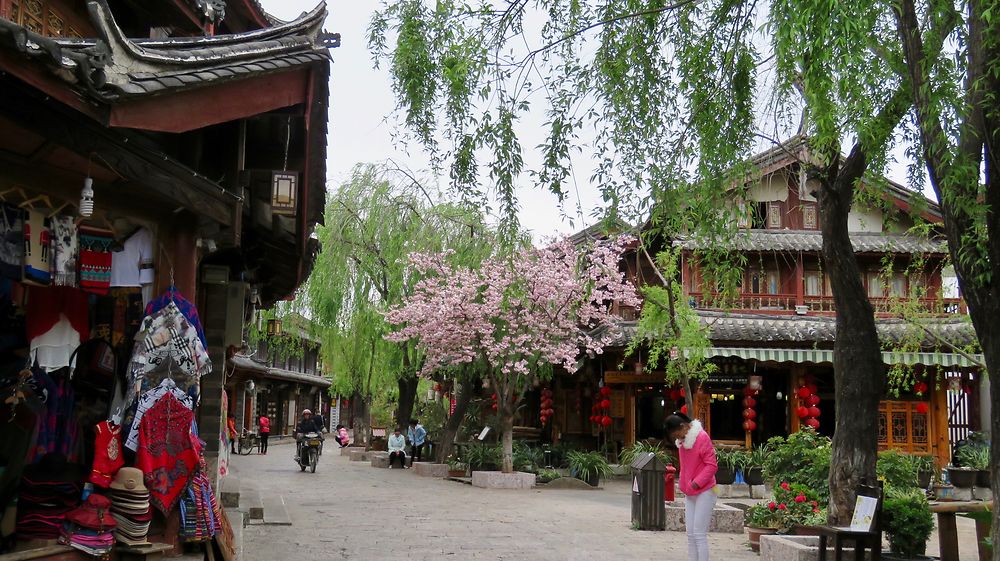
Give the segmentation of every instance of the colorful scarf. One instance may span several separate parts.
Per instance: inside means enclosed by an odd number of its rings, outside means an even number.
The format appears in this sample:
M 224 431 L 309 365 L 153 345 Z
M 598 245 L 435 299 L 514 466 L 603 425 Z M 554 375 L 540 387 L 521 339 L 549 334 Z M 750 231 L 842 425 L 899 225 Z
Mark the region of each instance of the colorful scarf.
M 52 228 L 53 232 L 52 245 L 55 255 L 53 270 L 55 285 L 76 287 L 79 253 L 79 245 L 77 228 L 73 216 L 59 216 L 52 219 Z
M 141 421 L 136 466 L 143 471 L 145 483 L 150 492 L 150 502 L 165 515 L 169 515 L 178 502 L 198 463 L 198 455 L 192 443 L 191 431 L 193 412 L 182 404 L 174 395 L 168 393 L 146 412 Z
M 25 242 L 24 235 L 24 213 L 22 209 L 3 203 L 0 207 L 0 276 L 21 282 L 22 277 Z

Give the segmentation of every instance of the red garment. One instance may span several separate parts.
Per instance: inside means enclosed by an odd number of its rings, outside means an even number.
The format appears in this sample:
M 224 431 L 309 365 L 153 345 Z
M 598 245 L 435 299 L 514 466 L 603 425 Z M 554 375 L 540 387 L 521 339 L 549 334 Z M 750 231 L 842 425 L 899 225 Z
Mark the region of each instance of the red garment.
M 61 314 L 65 315 L 74 329 L 80 336 L 81 342 L 90 338 L 89 314 L 89 305 L 88 298 L 86 293 L 74 287 L 59 286 L 51 287 L 37 287 L 33 286 L 28 289 L 28 300 L 26 314 L 26 330 L 29 340 L 33 339 L 48 332 L 59 320 Z
M 269 418 L 265 416 L 261 416 L 259 420 L 260 433 L 265 434 L 270 434 L 270 422 Z
M 96 485 L 107 488 L 120 468 L 124 465 L 121 440 L 121 428 L 107 421 L 96 424 L 95 452 L 92 471 L 89 480 Z
M 198 454 L 192 444 L 191 430 L 193 413 L 171 393 L 167 393 L 145 412 L 140 425 L 136 466 L 143 471 L 145 483 L 150 492 L 150 502 L 166 516 L 175 507 L 198 464 Z
M 99 295 L 106 295 L 110 288 L 110 274 L 112 262 L 112 253 L 96 251 L 80 248 L 80 288 Z

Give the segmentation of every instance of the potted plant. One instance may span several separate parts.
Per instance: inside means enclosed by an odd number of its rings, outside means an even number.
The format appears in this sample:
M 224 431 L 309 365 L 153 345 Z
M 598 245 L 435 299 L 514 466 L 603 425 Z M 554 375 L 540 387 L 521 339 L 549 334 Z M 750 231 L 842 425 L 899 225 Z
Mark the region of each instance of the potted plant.
M 918 477 L 918 484 L 921 489 L 926 489 L 929 487 L 934 476 L 935 466 L 934 457 L 929 455 L 919 455 L 913 457 L 916 465 Z
M 958 459 L 962 465 L 971 470 L 975 470 L 976 474 L 975 486 L 988 488 L 990 485 L 990 479 L 989 466 L 991 453 L 989 446 L 968 446 L 960 449 L 958 453 Z M 958 485 L 953 478 L 953 484 Z
M 499 446 L 476 445 L 468 448 L 465 453 L 467 465 L 471 471 L 493 471 L 498 470 L 502 459 L 502 451 Z
M 648 454 L 653 453 L 666 465 L 674 465 L 673 458 L 665 448 L 658 443 L 651 443 L 642 441 L 638 441 L 631 446 L 623 449 L 619 455 L 619 460 L 622 466 L 630 466 L 635 460 Z
M 826 515 L 816 492 L 801 484 L 794 484 L 783 482 L 774 488 L 774 499 L 766 504 L 774 514 L 774 521 L 779 533 L 793 533 L 799 535 L 811 535 L 815 533 L 814 527 L 826 523 Z
M 776 534 L 778 529 L 774 519 L 774 511 L 768 507 L 768 503 L 757 503 L 749 508 L 745 513 L 744 521 L 750 547 L 752 551 L 759 553 L 760 547 L 760 537 L 763 535 L 771 535 Z
M 448 474 L 449 477 L 466 477 L 468 467 L 466 463 L 454 457 L 448 457 L 447 463 L 449 467 Z
M 763 467 L 769 452 L 769 448 L 766 444 L 752 448 L 745 460 L 744 475 L 744 479 L 747 484 L 752 486 L 757 485 L 764 485 L 764 480 Z
M 717 483 L 721 485 L 729 485 L 733 484 L 736 478 L 736 473 L 744 468 L 747 461 L 747 453 L 742 450 L 733 448 L 721 448 L 716 450 L 716 456 L 718 467 L 716 478 Z
M 572 451 L 567 454 L 567 458 L 571 473 L 576 477 L 595 487 L 598 486 L 600 479 L 610 477 L 613 472 L 604 455 L 598 452 L 588 452 Z
M 888 536 L 891 552 L 899 559 L 925 559 L 926 544 L 934 528 L 934 522 L 925 493 L 919 489 L 900 490 L 888 486 L 883 507 L 883 528 Z

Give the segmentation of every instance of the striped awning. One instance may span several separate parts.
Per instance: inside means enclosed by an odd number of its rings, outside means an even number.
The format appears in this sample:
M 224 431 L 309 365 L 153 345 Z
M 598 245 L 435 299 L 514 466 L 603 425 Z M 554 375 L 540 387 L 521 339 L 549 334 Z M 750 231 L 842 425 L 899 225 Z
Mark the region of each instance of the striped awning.
M 774 348 L 716 347 L 710 347 L 705 350 L 706 357 L 734 357 L 765 362 L 814 363 L 833 363 L 833 350 Z M 976 362 L 965 356 L 957 353 L 929 352 L 896 352 L 884 351 L 882 355 L 884 364 L 897 364 L 954 367 L 981 367 L 984 362 L 983 356 L 979 354 L 970 355 Z

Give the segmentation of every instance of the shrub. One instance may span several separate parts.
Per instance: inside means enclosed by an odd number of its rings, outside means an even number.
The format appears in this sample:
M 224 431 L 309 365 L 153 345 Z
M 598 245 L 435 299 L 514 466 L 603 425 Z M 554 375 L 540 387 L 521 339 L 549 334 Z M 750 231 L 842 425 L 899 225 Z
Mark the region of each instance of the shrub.
M 769 502 L 763 502 L 752 505 L 745 513 L 744 525 L 761 528 L 777 528 L 774 511 L 768 507 Z
M 515 441 L 513 444 L 512 458 L 513 468 L 517 471 L 534 472 L 544 463 L 544 454 L 542 449 L 537 447 L 533 447 L 521 441 Z
M 876 470 L 878 478 L 883 480 L 888 488 L 904 490 L 918 488 L 918 478 L 919 460 L 915 456 L 892 450 L 886 450 L 878 454 Z
M 613 472 L 604 455 L 598 452 L 590 452 L 570 451 L 567 455 L 570 468 L 574 476 L 582 480 L 586 481 L 595 475 L 600 479 L 604 479 L 611 476 Z
M 639 441 L 629 447 L 622 450 L 619 456 L 619 460 L 622 465 L 629 466 L 638 458 L 652 452 L 666 465 L 673 465 L 673 459 L 666 449 L 659 444 Z
M 801 485 L 815 493 L 820 503 L 825 504 L 829 499 L 829 472 L 831 461 L 831 443 L 829 438 L 818 434 L 812 429 L 806 428 L 785 438 L 775 436 L 766 443 L 767 448 L 761 453 L 764 457 L 762 462 L 765 479 L 777 487 L 778 481 Z
M 957 455 L 961 465 L 967 467 L 978 470 L 984 471 L 989 469 L 990 457 L 991 454 L 989 446 L 967 446 L 960 449 Z
M 537 475 L 539 483 L 546 483 L 561 477 L 560 473 L 556 470 L 543 468 L 539 470 Z
M 810 525 L 823 524 L 827 521 L 824 509 L 825 505 L 821 503 L 818 493 L 804 485 L 782 482 L 774 488 L 774 500 L 767 503 L 767 508 L 773 512 L 775 525 L 781 531 L 787 531 L 796 525 Z
M 886 493 L 883 509 L 883 528 L 888 535 L 891 551 L 905 556 L 913 556 L 924 555 L 926 548 L 926 543 L 934 528 L 933 516 L 931 512 L 924 491 L 917 489 L 900 490 L 890 488 Z
M 497 470 L 502 462 L 502 448 L 498 445 L 489 446 L 480 444 L 471 446 L 465 452 L 466 460 L 471 470 L 475 471 L 492 470 Z

